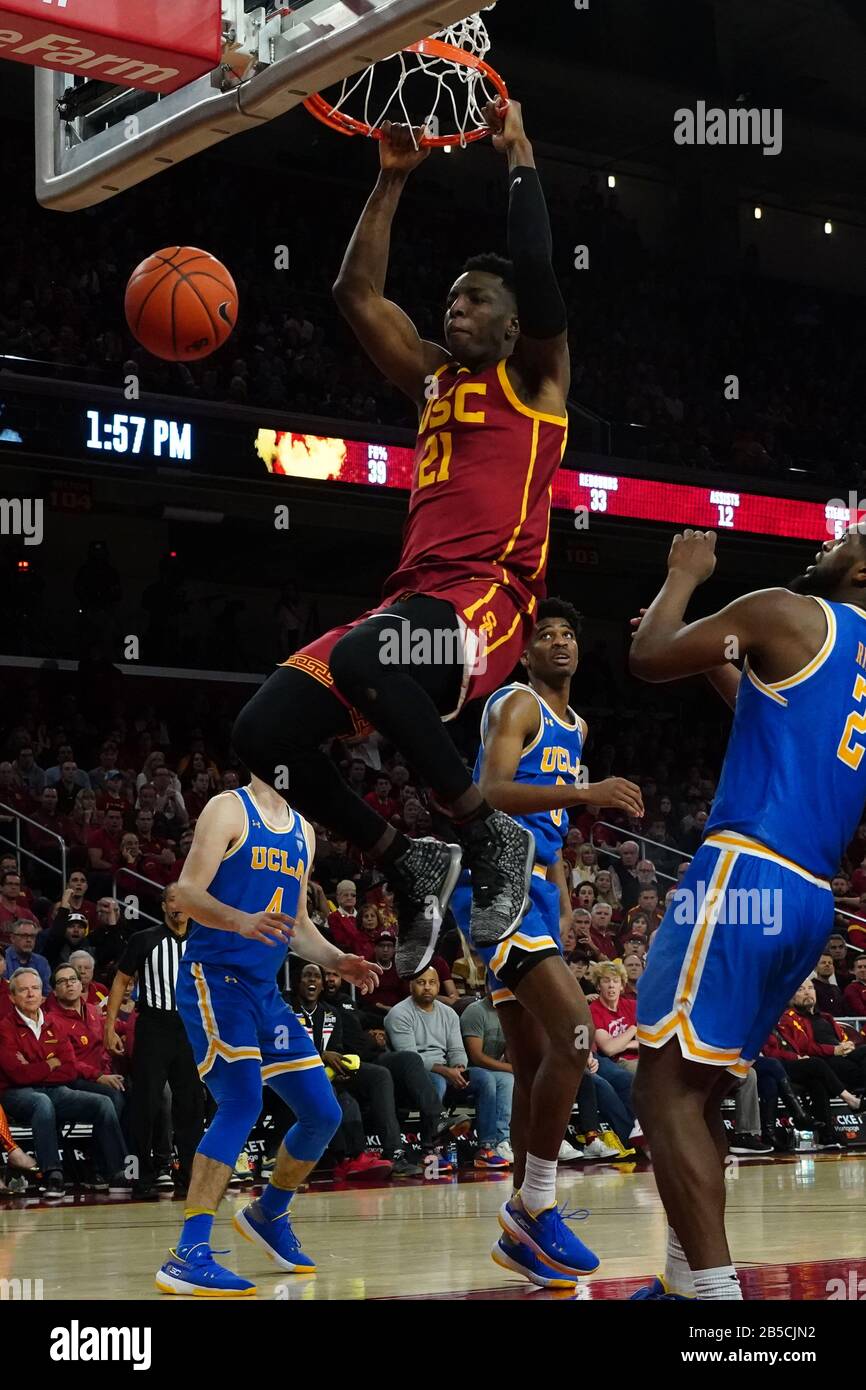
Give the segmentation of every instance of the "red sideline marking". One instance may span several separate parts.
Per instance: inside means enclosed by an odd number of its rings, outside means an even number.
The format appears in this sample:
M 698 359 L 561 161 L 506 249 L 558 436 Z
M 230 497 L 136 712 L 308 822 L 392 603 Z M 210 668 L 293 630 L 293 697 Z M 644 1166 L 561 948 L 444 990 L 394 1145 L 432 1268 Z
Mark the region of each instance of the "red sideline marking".
M 866 1277 L 866 1259 L 849 1258 L 844 1260 L 824 1260 L 744 1267 L 738 1271 L 746 1301 L 775 1300 L 800 1300 L 825 1301 L 828 1297 L 828 1282 L 837 1278 L 847 1297 L 851 1298 L 850 1287 Z M 370 1301 L 465 1300 L 486 1300 L 519 1299 L 577 1301 L 570 1290 L 549 1290 L 533 1286 L 519 1278 L 505 1286 L 456 1292 L 425 1294 L 407 1294 Z M 638 1277 L 632 1276 L 616 1279 L 593 1278 L 585 1282 L 579 1301 L 626 1300 L 639 1288 L 651 1282 L 653 1274 Z

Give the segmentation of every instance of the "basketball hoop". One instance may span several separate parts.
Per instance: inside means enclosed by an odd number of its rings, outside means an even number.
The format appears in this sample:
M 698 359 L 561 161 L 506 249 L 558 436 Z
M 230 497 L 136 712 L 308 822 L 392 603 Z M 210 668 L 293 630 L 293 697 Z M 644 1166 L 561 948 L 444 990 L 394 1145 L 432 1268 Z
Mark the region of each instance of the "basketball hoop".
M 458 145 L 464 147 L 490 133 L 482 115 L 485 104 L 494 100 L 502 111 L 509 95 L 504 81 L 485 59 L 491 45 L 481 14 L 475 13 L 365 69 L 363 73 L 344 80 L 337 100 L 331 102 L 318 93 L 302 103 L 311 114 L 338 133 L 382 139 L 382 125 L 389 120 L 424 128 L 417 144 L 438 147 Z M 413 111 L 417 112 L 427 105 L 426 114 L 413 116 L 407 104 L 411 89 Z M 429 95 L 416 96 L 422 78 Z M 389 77 L 397 83 L 383 100 L 383 92 L 389 86 Z M 446 121 L 452 133 L 442 133 L 442 126 Z M 362 108 L 360 115 L 352 114 L 350 107 Z M 430 104 L 429 82 L 435 83 Z M 439 113 L 440 104 L 446 107 L 442 117 Z

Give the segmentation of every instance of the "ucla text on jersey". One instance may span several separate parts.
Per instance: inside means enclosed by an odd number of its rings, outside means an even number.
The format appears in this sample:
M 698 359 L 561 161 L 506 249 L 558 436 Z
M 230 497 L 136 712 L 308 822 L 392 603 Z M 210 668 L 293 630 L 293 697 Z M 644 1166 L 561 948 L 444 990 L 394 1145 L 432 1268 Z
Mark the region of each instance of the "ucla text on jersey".
M 269 912 L 296 915 L 301 886 L 312 856 L 313 830 L 298 812 L 288 807 L 288 824 L 283 827 L 275 827 L 258 805 L 249 786 L 227 793 L 238 798 L 244 811 L 244 827 L 239 838 L 226 852 L 208 890 L 220 902 L 250 913 Z M 186 956 L 189 962 L 230 967 L 247 975 L 272 981 L 288 950 L 245 938 L 235 933 L 212 929 L 191 919 Z
M 578 783 L 581 757 L 586 734 L 586 722 L 569 707 L 566 720 L 561 719 L 531 686 L 515 682 L 496 690 L 489 698 L 483 712 L 481 724 L 482 743 L 477 756 L 473 777 L 476 782 L 480 781 L 490 714 L 494 706 L 516 691 L 526 691 L 534 697 L 539 707 L 539 727 L 535 736 L 523 750 L 514 777 L 514 782 L 546 785 L 573 785 Z M 543 866 L 552 865 L 561 849 L 568 831 L 568 817 L 565 808 L 513 816 L 534 835 L 536 846 L 536 861 Z

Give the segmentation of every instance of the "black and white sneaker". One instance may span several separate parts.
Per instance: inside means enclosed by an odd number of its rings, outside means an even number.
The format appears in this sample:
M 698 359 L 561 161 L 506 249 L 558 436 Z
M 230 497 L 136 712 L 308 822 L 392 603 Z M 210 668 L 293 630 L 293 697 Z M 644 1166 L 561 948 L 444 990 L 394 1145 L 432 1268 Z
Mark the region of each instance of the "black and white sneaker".
M 471 874 L 472 896 L 470 931 L 473 945 L 492 946 L 510 936 L 519 926 L 529 906 L 529 892 L 535 853 L 534 836 L 505 812 L 494 810 L 487 818 L 471 821 L 461 828 L 463 847 L 463 865 Z
M 174 1177 L 170 1167 L 161 1170 L 158 1175 L 155 1182 L 156 1187 L 160 1189 L 171 1189 L 174 1185 Z
M 461 847 L 428 837 L 422 837 L 411 842 L 408 850 L 394 862 L 388 873 L 388 882 L 394 893 L 399 924 L 395 963 L 400 978 L 411 978 L 427 967 L 432 959 L 446 908 L 459 876 L 461 867 Z
M 759 1135 L 750 1133 L 734 1133 L 729 1143 L 729 1153 L 737 1155 L 762 1154 L 770 1154 L 773 1150 L 772 1145 Z
M 59 1199 L 65 1197 L 66 1193 L 65 1184 L 62 1172 L 56 1171 L 51 1171 L 45 1174 L 42 1185 L 44 1198 L 49 1199 Z

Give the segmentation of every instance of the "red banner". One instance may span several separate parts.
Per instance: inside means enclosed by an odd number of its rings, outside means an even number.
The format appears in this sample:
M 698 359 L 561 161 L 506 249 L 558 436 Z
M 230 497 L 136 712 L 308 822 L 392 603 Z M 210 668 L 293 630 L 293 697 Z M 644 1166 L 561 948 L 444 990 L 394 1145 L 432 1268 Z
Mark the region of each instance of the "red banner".
M 162 93 L 171 92 L 212 71 L 219 63 L 221 51 L 221 0 L 0 0 L 0 58 L 83 76 L 95 80 Z

